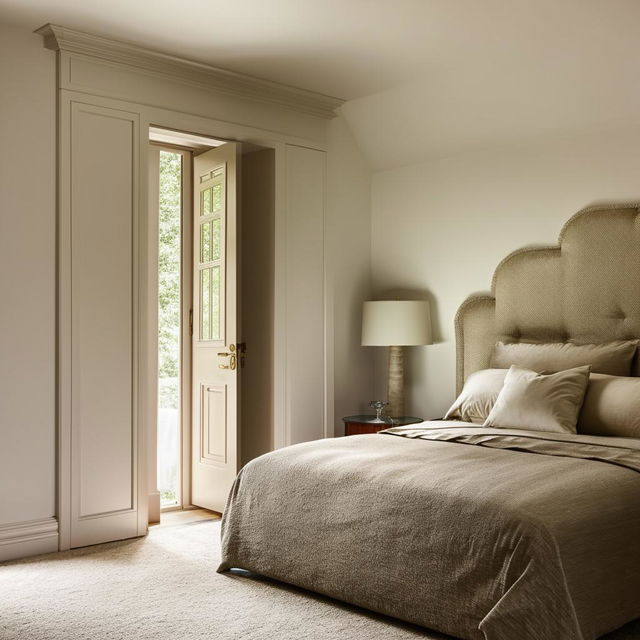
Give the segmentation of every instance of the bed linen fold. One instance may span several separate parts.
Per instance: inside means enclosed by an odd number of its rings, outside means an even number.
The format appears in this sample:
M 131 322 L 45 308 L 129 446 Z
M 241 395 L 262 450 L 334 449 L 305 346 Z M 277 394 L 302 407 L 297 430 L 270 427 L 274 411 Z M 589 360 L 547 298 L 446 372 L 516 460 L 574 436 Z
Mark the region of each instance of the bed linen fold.
M 482 428 L 484 427 L 462 428 L 453 426 L 440 429 L 436 427 L 409 426 L 390 428 L 379 433 L 417 439 L 436 440 L 488 447 L 514 450 L 537 454 L 585 459 L 622 466 L 640 473 L 640 440 L 618 438 L 612 443 L 613 438 L 602 439 L 596 436 L 587 436 L 547 432 Z
M 252 571 L 464 639 L 475 640 L 592 640 L 640 616 L 640 444 L 637 440 L 537 433 L 520 430 L 494 430 L 454 423 L 437 422 L 390 430 L 386 433 L 315 441 L 275 451 L 249 463 L 236 478 L 223 519 L 221 572 L 234 567 Z

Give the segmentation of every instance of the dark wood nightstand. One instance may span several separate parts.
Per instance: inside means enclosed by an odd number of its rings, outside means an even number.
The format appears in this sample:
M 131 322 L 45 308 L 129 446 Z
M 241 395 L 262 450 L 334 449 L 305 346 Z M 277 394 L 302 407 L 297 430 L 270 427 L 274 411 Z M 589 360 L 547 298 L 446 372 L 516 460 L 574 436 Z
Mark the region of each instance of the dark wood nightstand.
M 374 415 L 355 415 L 342 418 L 345 425 L 345 436 L 375 433 L 394 426 L 402 426 L 422 422 L 423 418 L 405 416 L 398 418 L 394 418 L 392 422 L 379 422 Z

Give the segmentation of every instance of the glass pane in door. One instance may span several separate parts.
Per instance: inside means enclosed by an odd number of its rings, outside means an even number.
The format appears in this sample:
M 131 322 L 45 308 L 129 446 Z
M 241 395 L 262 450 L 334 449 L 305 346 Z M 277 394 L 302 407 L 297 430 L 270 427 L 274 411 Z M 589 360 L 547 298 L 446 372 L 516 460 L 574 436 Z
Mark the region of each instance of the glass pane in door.
M 224 265 L 225 207 L 226 195 L 225 191 L 226 165 L 221 166 L 200 176 L 200 187 L 199 214 L 196 220 L 200 230 L 195 234 L 196 253 L 198 257 L 196 283 L 199 304 L 198 335 L 199 341 L 224 341 Z
M 205 263 L 212 261 L 211 240 L 212 221 L 201 224 L 200 229 L 201 229 L 200 236 L 200 249 L 201 253 L 200 262 Z
M 211 277 L 211 268 L 207 268 L 200 271 L 200 302 L 201 306 L 200 325 L 200 339 L 204 341 L 211 340 L 211 291 L 210 287 Z

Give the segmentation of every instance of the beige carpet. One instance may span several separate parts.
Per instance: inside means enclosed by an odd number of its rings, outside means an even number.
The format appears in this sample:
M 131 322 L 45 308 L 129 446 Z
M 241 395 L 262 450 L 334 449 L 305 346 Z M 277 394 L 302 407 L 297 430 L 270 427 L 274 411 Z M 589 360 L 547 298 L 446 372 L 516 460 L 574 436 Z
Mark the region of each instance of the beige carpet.
M 443 640 L 444 636 L 386 618 L 268 580 L 236 574 L 215 574 L 219 556 L 219 520 L 154 529 L 147 538 L 102 545 L 0 565 L 0 640 L 187 640 L 204 638 L 274 640 L 400 640 L 422 638 Z M 606 640 L 640 640 L 640 623 Z

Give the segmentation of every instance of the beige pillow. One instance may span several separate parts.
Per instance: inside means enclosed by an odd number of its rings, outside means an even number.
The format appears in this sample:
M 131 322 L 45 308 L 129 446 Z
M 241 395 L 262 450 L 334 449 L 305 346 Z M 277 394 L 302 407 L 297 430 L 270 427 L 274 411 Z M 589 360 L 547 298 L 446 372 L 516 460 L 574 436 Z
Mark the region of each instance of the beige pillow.
M 505 378 L 504 385 L 492 409 L 483 426 L 520 428 L 541 431 L 576 433 L 576 425 L 579 412 L 583 402 L 589 378 L 590 366 L 584 366 L 544 376 L 533 371 L 511 366 Z
M 592 344 L 578 345 L 571 343 L 548 343 L 544 344 L 530 343 L 496 343 L 491 362 L 491 368 L 508 368 L 512 365 L 542 373 L 551 373 L 585 365 L 590 365 L 593 372 L 621 376 L 629 376 L 633 359 L 638 343 L 637 339 L 632 341 L 618 341 L 600 344 Z
M 444 417 L 445 420 L 453 419 L 482 424 L 489 414 L 502 388 L 507 371 L 506 369 L 485 369 L 470 374 L 466 380 L 462 391 Z
M 600 374 L 591 374 L 582 409 L 579 416 L 577 427 L 578 432 L 591 435 L 640 438 L 640 378 L 611 376 Z

